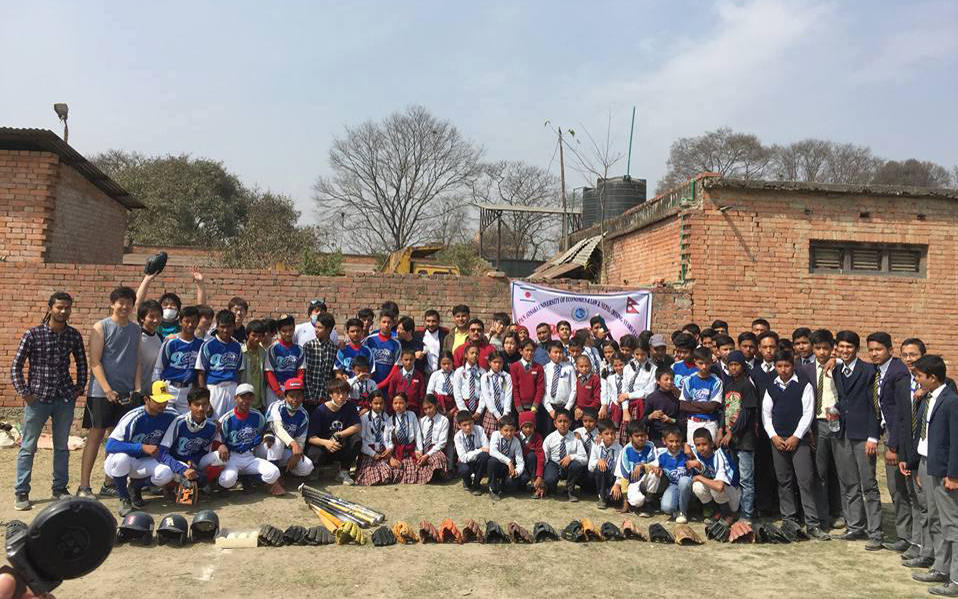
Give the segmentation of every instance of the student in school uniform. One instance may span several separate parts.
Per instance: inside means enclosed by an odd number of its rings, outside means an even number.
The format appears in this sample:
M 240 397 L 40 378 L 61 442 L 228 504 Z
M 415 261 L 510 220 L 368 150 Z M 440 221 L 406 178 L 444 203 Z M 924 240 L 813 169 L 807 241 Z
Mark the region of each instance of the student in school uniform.
M 437 477 L 444 479 L 447 473 L 449 461 L 445 452 L 449 437 L 449 418 L 439 412 L 439 403 L 435 395 L 428 394 L 423 398 L 422 407 L 423 415 L 420 420 L 420 429 L 422 433 L 423 442 L 422 455 L 419 459 L 419 466 L 429 470 L 431 481 Z
M 487 473 L 490 497 L 492 501 L 500 501 L 502 492 L 511 492 L 520 490 L 525 488 L 528 482 L 528 474 L 525 470 L 525 459 L 521 441 L 516 435 L 516 429 L 514 417 L 510 414 L 499 419 L 498 430 L 494 431 L 489 441 L 489 458 L 487 462 Z
M 758 512 L 772 514 L 778 511 L 778 484 L 775 474 L 771 443 L 763 427 L 758 425 L 757 429 L 754 460 L 755 466 L 755 503 Z M 749 373 L 759 398 L 763 398 L 768 386 L 776 376 L 773 358 L 779 347 L 780 336 L 775 332 L 770 330 L 759 322 L 752 330 L 757 340 L 757 353 Z M 760 333 L 754 333 L 757 329 Z
M 427 383 L 426 394 L 433 394 L 438 401 L 439 412 L 453 419 L 457 409 L 454 391 L 455 376 L 454 360 L 451 352 L 442 351 L 438 363 L 438 368 L 432 372 Z
M 628 436 L 625 430 L 631 418 L 631 413 L 628 408 L 628 390 L 625 372 L 625 357 L 620 354 L 616 354 L 610 358 L 611 372 L 603 379 L 601 405 L 598 416 L 602 418 L 608 418 L 616 425 L 618 438 L 620 443 Z M 605 347 L 611 347 L 610 343 Z
M 264 368 L 264 372 L 268 386 L 265 405 L 267 406 L 283 398 L 282 387 L 289 378 L 304 378 L 304 356 L 302 347 L 293 342 L 293 333 L 295 329 L 295 321 L 292 315 L 286 314 L 277 319 L 278 339 L 268 348 Z
M 408 400 L 403 392 L 398 392 L 392 399 L 393 412 L 386 422 L 386 447 L 391 450 L 389 461 L 391 467 L 397 472 L 396 482 L 406 484 L 427 484 L 433 476 L 433 470 L 424 462 L 420 465 L 420 459 L 423 454 L 423 440 L 418 418 L 415 413 L 408 409 Z
M 576 370 L 574 413 L 574 422 L 581 422 L 583 418 L 583 411 L 588 408 L 594 410 L 593 420 L 597 417 L 598 411 L 601 407 L 601 381 L 598 376 L 593 370 L 592 362 L 586 355 L 582 354 L 576 358 L 575 366 Z
M 216 332 L 214 337 L 203 343 L 197 356 L 196 365 L 198 386 L 209 389 L 211 394 L 210 402 L 215 420 L 232 410 L 237 386 L 240 374 L 244 369 L 243 353 L 241 345 L 232 336 L 235 319 L 235 315 L 228 310 L 220 310 L 216 315 Z
M 543 367 L 545 392 L 543 397 L 542 410 L 537 413 L 537 429 L 546 436 L 555 430 L 555 417 L 559 409 L 567 411 L 571 410 L 575 401 L 575 373 L 571 365 L 565 360 L 562 345 L 558 341 L 549 343 L 549 363 Z
M 526 340 L 520 347 L 521 359 L 510 367 L 509 371 L 512 380 L 513 398 L 513 405 L 516 413 L 530 412 L 534 415 L 537 410 L 541 409 L 543 398 L 545 394 L 545 380 L 543 367 L 534 361 L 536 347 L 534 341 Z
M 370 367 L 368 359 L 363 355 L 357 355 L 351 362 L 351 368 L 353 375 L 346 380 L 350 389 L 349 394 L 349 398 L 356 406 L 361 416 L 369 410 L 369 399 L 374 392 L 378 391 L 377 385 L 370 375 Z
M 796 370 L 800 370 L 801 366 L 813 365 L 815 358 L 811 340 L 811 335 L 812 331 L 807 327 L 799 327 L 793 331 L 792 338 L 793 350 L 795 354 L 795 362 Z
M 673 373 L 670 367 L 661 367 L 656 370 L 656 388 L 647 396 L 645 410 L 642 420 L 646 425 L 649 438 L 655 446 L 660 448 L 665 447 L 664 433 L 671 428 L 676 427 L 682 430 L 686 430 L 685 423 L 680 420 L 679 400 L 674 396 Z
M 582 425 L 572 430 L 576 437 L 582 443 L 584 451 L 587 456 L 591 456 L 592 448 L 597 441 L 598 443 L 599 429 L 597 428 L 598 414 L 596 409 L 592 407 L 587 407 L 583 409 L 581 421 Z M 592 490 L 592 482 L 590 477 L 585 477 L 582 484 L 588 490 Z
M 847 505 L 847 532 L 838 538 L 845 540 L 868 540 L 864 549 L 871 551 L 882 550 L 881 507 L 880 496 L 876 476 L 876 459 L 878 442 L 881 436 L 881 412 L 879 403 L 873 394 L 876 370 L 873 365 L 862 362 L 857 356 L 860 346 L 860 338 L 856 332 L 845 330 L 836 335 L 838 355 L 843 361 L 836 366 L 832 374 L 838 395 L 837 408 L 842 418 L 843 434 L 837 445 L 836 454 L 839 466 L 839 474 Z
M 828 540 L 828 535 L 822 531 L 814 467 L 809 429 L 813 421 L 815 401 L 814 387 L 804 378 L 800 379 L 795 373 L 795 357 L 791 352 L 779 351 L 773 356 L 778 377 L 767 387 L 762 403 L 762 423 L 772 443 L 773 459 L 779 487 L 779 503 L 783 519 L 799 524 L 797 507 L 795 503 L 796 480 L 800 496 L 808 535 L 816 540 Z
M 456 419 L 459 430 L 454 437 L 454 441 L 458 458 L 457 470 L 465 490 L 476 496 L 481 495 L 481 481 L 487 470 L 487 463 L 490 449 L 488 439 L 481 427 L 475 425 L 473 415 L 467 410 L 460 410 L 456 415 Z
M 717 334 L 714 338 L 715 348 L 714 352 L 715 356 L 711 370 L 712 373 L 719 377 L 723 385 L 727 385 L 731 377 L 728 366 L 728 357 L 731 352 L 735 350 L 735 341 L 730 337 L 723 334 Z
M 871 363 L 877 368 L 872 394 L 877 395 L 880 408 L 882 424 L 886 434 L 884 460 L 886 476 L 886 484 L 894 505 L 897 540 L 883 544 L 885 549 L 901 553 L 909 548 L 912 525 L 912 517 L 911 504 L 907 496 L 907 484 L 904 476 L 899 472 L 897 449 L 901 432 L 898 425 L 895 394 L 895 387 L 900 379 L 911 378 L 908 369 L 900 359 L 892 356 L 892 338 L 887 332 L 872 332 L 866 339 L 866 346 Z
M 386 446 L 386 425 L 385 400 L 381 391 L 375 390 L 369 397 L 369 410 L 360 417 L 361 425 L 361 441 L 360 454 L 357 462 L 355 484 L 362 486 L 369 486 L 383 484 L 391 484 L 397 481 L 397 473 L 389 464 L 389 459 L 391 452 Z
M 758 343 L 757 338 L 751 331 L 746 331 L 739 334 L 737 338 L 738 348 L 745 355 L 747 368 L 750 373 L 760 361 L 756 359 Z
M 478 422 L 482 415 L 480 411 L 481 405 L 481 379 L 485 372 L 478 364 L 478 347 L 468 347 L 464 354 L 466 362 L 456 370 L 453 379 L 453 390 L 457 411 L 466 411 Z
M 544 482 L 544 474 L 545 458 L 543 450 L 543 436 L 535 430 L 535 414 L 529 411 L 519 413 L 519 429 L 518 437 L 522 445 L 525 464 L 524 469 L 533 484 L 533 498 L 540 499 L 544 494 L 545 489 Z
M 597 426 L 599 433 L 597 442 L 593 444 L 588 465 L 588 470 L 598 497 L 598 509 L 605 509 L 610 505 L 618 507 L 623 506 L 623 494 L 620 486 L 616 484 L 615 466 L 622 448 L 617 439 L 617 428 L 613 422 L 606 418 L 598 421 Z
M 426 392 L 426 381 L 422 372 L 417 369 L 415 353 L 412 349 L 403 349 L 400 357 L 401 368 L 393 374 L 387 388 L 387 397 L 394 397 L 400 393 L 404 394 L 407 399 L 407 409 L 418 416 L 422 399 Z
M 610 376 L 613 372 L 613 360 L 616 354 L 620 354 L 618 343 L 612 340 L 610 340 L 602 345 L 602 358 L 600 366 L 600 377 L 604 380 Z
M 501 355 L 495 354 L 489 357 L 489 370 L 481 377 L 480 386 L 481 403 L 479 409 L 483 412 L 482 427 L 490 439 L 500 427 L 499 422 L 505 416 L 511 414 L 513 394 L 511 377 L 504 369 L 504 363 Z M 513 434 L 515 431 L 515 423 L 513 422 Z
M 571 414 L 564 408 L 555 408 L 555 430 L 546 437 L 543 443 L 543 451 L 545 455 L 544 483 L 548 493 L 555 495 L 559 480 L 566 479 L 566 488 L 569 501 L 578 502 L 578 496 L 575 488 L 580 482 L 587 468 L 588 460 L 582 444 L 570 429 L 571 421 Z M 552 347 L 550 352 L 561 351 L 561 347 L 557 345 Z
M 920 434 L 919 454 L 923 448 L 925 471 L 922 484 L 928 507 L 929 530 L 934 549 L 934 564 L 928 572 L 917 573 L 912 577 L 919 582 L 942 584 L 928 589 L 931 594 L 939 596 L 958 597 L 958 440 L 958 395 L 945 384 L 947 372 L 944 360 L 937 355 L 925 355 L 914 363 L 915 376 L 922 388 L 926 390 L 927 404 Z
M 624 413 L 622 420 L 626 422 L 641 419 L 644 413 L 645 399 L 655 388 L 655 373 L 656 367 L 650 356 L 650 348 L 647 342 L 640 339 L 635 345 L 631 359 L 626 366 L 623 372 L 627 385 L 627 402 L 621 402 L 619 407 L 629 411 L 629 417 L 625 418 Z M 624 444 L 627 441 L 620 441 Z

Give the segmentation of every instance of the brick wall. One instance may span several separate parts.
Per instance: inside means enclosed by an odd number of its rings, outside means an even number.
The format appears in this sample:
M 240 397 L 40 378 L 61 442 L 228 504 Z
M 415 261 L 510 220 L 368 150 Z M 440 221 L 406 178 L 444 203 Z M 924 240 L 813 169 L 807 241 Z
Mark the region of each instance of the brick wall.
M 56 189 L 56 200 L 46 257 L 47 262 L 96 263 L 105 264 L 122 262 L 127 221 L 127 208 L 107 195 L 68 165 L 60 165 Z
M 607 245 L 611 245 L 611 260 L 607 273 L 608 281 L 613 284 L 630 285 L 650 285 L 659 280 L 670 282 L 677 280 L 680 266 L 680 228 L 680 221 L 676 214 L 642 229 L 640 234 L 626 234 L 612 239 Z
M 9 262 L 40 262 L 44 260 L 46 248 L 45 239 L 52 225 L 58 163 L 56 154 L 43 152 L 0 150 L 0 239 L 0 259 Z
M 463 303 L 471 306 L 475 315 L 487 321 L 495 311 L 511 312 L 509 280 L 492 278 L 362 274 L 333 277 L 301 276 L 284 272 L 230 270 L 207 272 L 209 301 L 216 308 L 224 307 L 231 296 L 240 295 L 251 304 L 250 318 L 274 316 L 287 311 L 296 315 L 299 322 L 305 319 L 305 308 L 310 298 L 323 297 L 341 328 L 345 319 L 365 307 L 377 308 L 386 299 L 397 300 L 403 312 L 420 321 L 425 309 L 436 308 L 443 314 L 443 322 L 448 325 L 452 320 L 449 312 L 453 305 Z M 141 266 L 57 264 L 0 264 L 0 301 L 4 316 L 0 324 L 0 334 L 6 340 L 0 348 L 0 360 L 4 374 L 0 379 L 0 407 L 19 406 L 9 381 L 9 368 L 22 332 L 40 321 L 45 312 L 47 299 L 54 290 L 66 290 L 74 296 L 75 302 L 71 324 L 87 337 L 93 322 L 108 315 L 108 295 L 118 285 L 137 287 L 143 276 Z M 686 293 L 666 288 L 656 288 L 653 297 L 653 329 L 670 332 L 691 317 L 691 303 Z M 195 302 L 195 289 L 185 268 L 170 268 L 155 281 L 149 296 L 156 298 L 166 289 L 178 293 L 187 305 Z M 620 291 L 623 287 L 593 285 L 579 281 L 559 281 L 547 285 L 573 291 L 598 293 Z

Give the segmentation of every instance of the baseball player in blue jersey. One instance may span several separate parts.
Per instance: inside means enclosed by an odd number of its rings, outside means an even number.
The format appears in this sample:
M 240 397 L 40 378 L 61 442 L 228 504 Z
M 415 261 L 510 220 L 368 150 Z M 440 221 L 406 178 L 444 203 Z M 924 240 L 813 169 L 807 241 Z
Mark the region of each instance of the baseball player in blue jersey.
M 304 398 L 304 385 L 302 379 L 294 378 L 286 381 L 284 388 L 284 401 L 272 403 L 267 410 L 267 433 L 264 437 L 264 442 L 253 451 L 257 457 L 265 459 L 296 476 L 303 477 L 307 476 L 315 469 L 312 461 L 304 454 L 309 424 L 309 415 L 302 405 Z
M 168 391 L 175 397 L 171 404 L 181 415 L 188 410 L 187 395 L 196 381 L 195 364 L 203 341 L 195 337 L 194 333 L 199 319 L 199 310 L 194 306 L 189 306 L 182 309 L 179 314 L 180 331 L 175 335 L 164 340 L 157 357 L 153 372 L 153 380 L 162 380 L 168 382 Z
M 107 440 L 104 467 L 105 474 L 113 479 L 120 502 L 120 515 L 124 516 L 145 505 L 140 490 L 149 483 L 162 487 L 173 480 L 173 471 L 158 461 L 160 442 L 178 413 L 167 404 L 173 397 L 168 391 L 165 381 L 155 381 L 152 386 L 151 394 L 145 397 L 143 406 L 133 409 L 122 417 Z M 129 477 L 133 479 L 132 485 L 128 481 Z
M 718 505 L 723 521 L 730 525 L 739 508 L 740 499 L 739 478 L 735 464 L 724 450 L 715 446 L 710 432 L 705 428 L 700 428 L 693 433 L 694 444 L 693 459 L 686 461 L 686 467 L 694 471 L 692 478 L 692 492 L 707 510 L 712 502 Z
M 206 485 L 204 469 L 219 462 L 217 454 L 211 449 L 219 433 L 215 421 L 207 417 L 210 395 L 209 390 L 196 388 L 189 392 L 189 411 L 175 418 L 160 443 L 159 454 L 159 461 L 176 475 L 189 480 L 199 481 L 201 485 Z
M 646 493 L 653 493 L 657 491 L 661 480 L 661 470 L 658 466 L 658 456 L 654 444 L 649 440 L 645 424 L 637 420 L 633 420 L 628 423 L 627 431 L 631 442 L 623 448 L 619 455 L 615 468 L 617 483 L 625 496 L 628 504 L 634 508 L 640 508 L 646 503 Z
M 215 418 L 219 418 L 231 410 L 234 404 L 234 398 L 240 373 L 245 368 L 242 347 L 232 336 L 235 324 L 235 315 L 227 310 L 220 310 L 216 316 L 216 332 L 214 337 L 204 342 L 198 354 L 195 366 L 200 387 L 207 387 L 210 391 L 210 401 Z
M 239 475 L 255 475 L 260 477 L 263 482 L 271 486 L 270 492 L 275 495 L 281 495 L 285 492 L 279 480 L 280 472 L 279 468 L 267 460 L 254 456 L 254 451 L 263 441 L 263 434 L 266 427 L 266 417 L 260 412 L 250 407 L 254 394 L 251 384 L 244 384 L 242 389 L 238 388 L 234 408 L 220 418 L 220 434 L 223 444 L 217 448 L 218 463 L 214 464 L 225 466 L 218 479 L 220 486 L 229 489 L 236 485 Z

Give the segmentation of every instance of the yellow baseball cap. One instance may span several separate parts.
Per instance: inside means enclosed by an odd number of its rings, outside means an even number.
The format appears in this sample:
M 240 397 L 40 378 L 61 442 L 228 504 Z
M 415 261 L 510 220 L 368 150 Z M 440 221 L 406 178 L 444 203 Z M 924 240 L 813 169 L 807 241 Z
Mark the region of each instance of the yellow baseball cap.
M 174 396 L 168 392 L 168 387 L 166 382 L 162 380 L 157 380 L 152 383 L 150 398 L 157 403 L 165 403 L 175 398 Z

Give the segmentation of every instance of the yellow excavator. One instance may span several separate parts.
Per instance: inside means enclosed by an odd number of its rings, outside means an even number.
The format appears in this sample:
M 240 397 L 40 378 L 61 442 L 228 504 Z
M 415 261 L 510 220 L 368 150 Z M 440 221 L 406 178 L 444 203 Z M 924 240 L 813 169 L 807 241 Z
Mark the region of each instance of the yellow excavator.
M 457 276 L 461 274 L 458 267 L 431 262 L 426 259 L 443 249 L 444 245 L 429 245 L 425 246 L 409 246 L 393 252 L 389 255 L 379 272 L 394 274 L 418 274 L 427 275 L 444 274 Z

